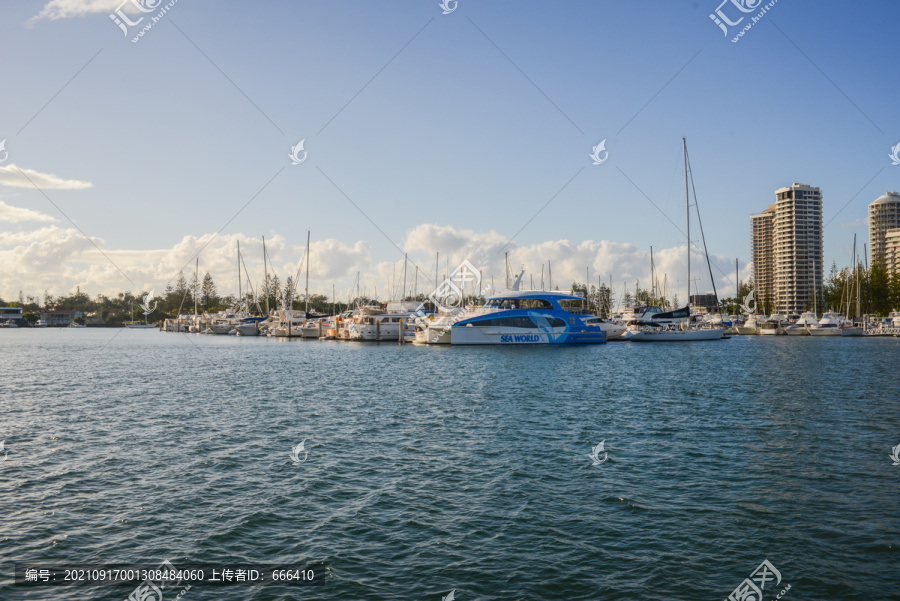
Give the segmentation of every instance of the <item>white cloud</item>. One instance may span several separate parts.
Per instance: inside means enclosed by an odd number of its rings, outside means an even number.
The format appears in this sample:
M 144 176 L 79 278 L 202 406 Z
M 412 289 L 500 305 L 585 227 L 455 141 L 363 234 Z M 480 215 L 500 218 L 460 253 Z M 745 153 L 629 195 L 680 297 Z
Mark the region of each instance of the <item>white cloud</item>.
M 65 180 L 53 174 L 43 173 L 30 169 L 22 169 L 13 164 L 6 166 L 0 166 L 0 185 L 28 188 L 55 189 L 61 190 L 70 189 L 84 189 L 93 187 L 93 183 L 77 180 Z
M 0 265 L 4 265 L 4 277 L 0 283 L 0 297 L 13 298 L 21 288 L 30 295 L 48 289 L 52 294 L 69 293 L 77 285 L 91 295 L 155 289 L 162 294 L 168 282 L 173 284 L 181 268 L 189 279 L 195 267 L 194 256 L 200 253 L 200 275 L 211 273 L 222 296 L 237 292 L 236 246 L 238 242 L 255 291 L 263 280 L 262 241 L 242 234 L 186 236 L 170 247 L 144 250 L 109 248 L 101 238 L 86 239 L 74 229 L 47 226 L 30 232 L 0 233 Z M 429 292 L 434 287 L 435 253 L 440 252 L 440 279 L 467 258 L 483 273 L 483 286 L 502 291 L 505 284 L 505 252 L 509 252 L 510 270 L 515 274 L 525 268 L 524 286 L 540 287 L 542 265 L 545 288 L 549 288 L 551 266 L 553 288 L 568 289 L 573 282 L 584 283 L 586 266 L 590 270 L 590 284 L 612 281 L 615 298 L 621 298 L 625 286 L 632 293 L 638 280 L 642 288 L 650 287 L 650 252 L 632 244 L 609 241 L 550 240 L 527 246 L 506 245 L 507 239 L 494 231 L 480 232 L 424 223 L 409 230 L 404 247 L 410 256 L 406 274 L 407 291 Z M 373 260 L 369 244 L 361 240 L 351 244 L 335 239 L 313 241 L 310 254 L 310 292 L 331 296 L 333 284 L 340 300 L 356 295 L 356 271 L 361 273 L 360 291 L 371 296 L 377 288 L 382 301 L 402 287 L 404 260 L 396 251 L 378 261 Z M 661 286 L 665 280 L 670 298 L 676 295 L 682 303 L 686 296 L 686 254 L 683 246 L 653 250 L 656 274 Z M 268 273 L 277 275 L 282 282 L 296 275 L 305 247 L 288 246 L 281 235 L 266 238 Z M 712 256 L 713 270 L 720 298 L 735 295 L 734 259 Z M 693 291 L 712 292 L 706 261 L 697 247 L 692 252 L 692 278 L 700 278 Z M 742 263 L 740 277 L 746 281 L 751 266 Z M 122 269 L 134 283 L 127 281 L 110 261 Z M 305 273 L 301 270 L 299 288 L 305 285 Z M 98 252 L 94 244 L 101 248 L 108 259 Z M 246 291 L 246 274 L 241 285 Z
M 54 20 L 68 18 L 85 16 L 90 14 L 103 13 L 110 13 L 119 7 L 123 2 L 122 0 L 52 0 L 43 7 L 39 14 L 29 20 L 26 24 L 30 25 L 39 20 L 43 19 Z M 129 1 L 124 8 L 128 8 L 131 3 Z
M 0 222 L 10 222 L 14 223 L 29 222 L 54 222 L 58 220 L 52 216 L 29 209 L 9 205 L 0 200 Z

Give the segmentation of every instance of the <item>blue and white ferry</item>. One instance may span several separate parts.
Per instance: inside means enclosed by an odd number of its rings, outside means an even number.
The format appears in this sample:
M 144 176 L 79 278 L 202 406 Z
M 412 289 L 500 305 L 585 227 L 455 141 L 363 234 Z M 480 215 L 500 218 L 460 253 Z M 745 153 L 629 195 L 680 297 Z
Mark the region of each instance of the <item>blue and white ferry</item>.
M 597 318 L 582 308 L 584 297 L 562 292 L 509 290 L 501 294 L 490 297 L 484 306 L 476 310 L 474 315 L 465 315 L 451 327 L 450 343 L 454 345 L 480 345 L 489 344 L 512 345 L 545 344 L 593 344 L 604 343 L 608 340 L 603 330 L 597 323 Z

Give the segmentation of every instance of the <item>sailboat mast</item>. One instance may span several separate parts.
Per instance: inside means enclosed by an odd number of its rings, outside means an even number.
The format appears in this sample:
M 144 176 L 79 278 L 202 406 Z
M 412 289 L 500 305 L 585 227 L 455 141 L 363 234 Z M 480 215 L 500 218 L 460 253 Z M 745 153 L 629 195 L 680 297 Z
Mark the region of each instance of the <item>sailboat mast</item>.
M 309 296 L 308 292 L 309 272 L 309 260 L 310 238 L 310 232 L 308 229 L 308 235 L 306 253 L 306 282 L 305 287 L 306 307 L 305 312 L 308 313 L 309 309 Z
M 269 296 L 269 284 L 267 272 L 266 251 L 265 240 L 263 235 L 262 237 L 263 246 L 264 262 L 264 272 L 265 282 L 264 286 L 266 305 L 266 312 L 267 316 L 270 315 Z
M 241 259 L 240 251 L 239 240 L 237 240 L 237 267 L 238 285 L 239 291 L 238 300 L 239 306 L 242 302 L 241 276 L 241 267 L 240 263 Z
M 405 252 L 404 257 L 404 264 L 403 283 L 403 287 L 402 296 L 401 300 L 405 301 L 406 295 L 406 288 L 407 266 L 407 255 Z
M 195 269 L 194 288 L 193 292 L 194 300 L 195 318 L 197 315 L 197 286 L 199 282 L 198 278 L 199 268 L 199 257 L 197 257 L 196 262 Z
M 688 175 L 687 162 L 686 138 L 683 138 L 683 149 L 685 172 L 686 213 L 687 231 L 687 306 L 690 313 L 690 286 L 691 282 L 690 259 L 690 247 L 691 243 L 690 236 L 690 223 L 689 200 Z
M 860 297 L 860 285 L 859 262 L 858 257 L 855 257 L 854 262 L 856 270 L 856 278 L 857 300 L 857 317 L 861 316 Z M 856 243 L 856 235 L 854 235 L 854 253 L 855 255 Z

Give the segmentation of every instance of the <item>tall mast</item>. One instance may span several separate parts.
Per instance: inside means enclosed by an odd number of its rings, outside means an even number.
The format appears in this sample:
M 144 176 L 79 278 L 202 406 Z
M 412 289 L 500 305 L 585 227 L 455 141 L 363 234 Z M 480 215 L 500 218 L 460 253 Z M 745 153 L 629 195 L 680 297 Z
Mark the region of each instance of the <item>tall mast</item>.
M 686 138 L 683 138 L 683 149 L 685 172 L 686 213 L 687 231 L 687 305 L 690 312 L 690 287 L 691 281 L 690 258 L 690 246 L 691 242 L 690 237 L 690 223 L 689 200 L 688 175 L 687 162 Z
M 859 262 L 858 257 L 855 257 L 856 278 L 857 296 L 857 317 L 861 316 L 860 297 L 860 285 L 859 276 L 860 278 L 859 269 Z M 854 235 L 854 251 L 856 247 L 856 243 L 855 241 L 856 235 Z
M 505 286 L 506 290 L 509 290 L 509 280 L 510 276 L 509 269 L 508 256 L 508 252 L 505 252 L 505 264 L 506 282 Z
M 404 257 L 404 262 L 403 283 L 403 287 L 402 296 L 401 300 L 405 301 L 406 295 L 406 287 L 407 265 L 407 255 L 405 252 Z
M 653 255 L 653 249 L 651 245 L 650 248 L 651 270 L 651 295 L 655 300 L 656 296 L 655 273 Z
M 267 272 L 266 253 L 265 240 L 263 235 L 262 238 L 263 243 L 264 263 L 264 273 L 265 281 L 264 287 L 265 293 L 266 307 L 266 311 L 267 317 L 270 313 L 269 300 L 269 284 Z
M 199 283 L 199 256 L 196 260 L 195 271 L 194 291 L 193 294 L 194 298 L 194 302 L 195 316 L 197 316 L 197 287 Z
M 308 229 L 308 235 L 306 253 L 306 282 L 305 289 L 306 303 L 306 307 L 305 312 L 308 313 L 309 309 L 309 296 L 308 292 L 309 272 L 310 233 Z
M 239 240 L 237 240 L 237 265 L 238 285 L 239 289 L 238 302 L 240 306 L 242 300 L 241 277 L 241 272 L 240 259 L 241 261 L 240 251 Z

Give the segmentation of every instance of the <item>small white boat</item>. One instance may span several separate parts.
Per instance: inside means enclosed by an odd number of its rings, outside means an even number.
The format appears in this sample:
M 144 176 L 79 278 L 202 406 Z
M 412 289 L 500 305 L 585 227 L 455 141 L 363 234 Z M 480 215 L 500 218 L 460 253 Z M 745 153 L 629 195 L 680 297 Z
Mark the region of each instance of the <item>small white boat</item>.
M 608 340 L 621 339 L 627 330 L 626 326 L 607 320 L 605 321 L 599 317 L 595 316 L 582 318 L 585 325 L 596 326 L 600 328 L 604 333 L 607 339 Z
M 759 335 L 779 335 L 783 333 L 780 322 L 775 320 L 771 319 L 759 325 L 758 332 Z
M 804 312 L 796 322 L 784 328 L 786 334 L 793 336 L 805 336 L 809 335 L 809 328 L 818 324 L 818 319 L 816 313 L 809 311 L 811 312 Z
M 844 319 L 840 314 L 832 312 L 826 312 L 818 324 L 809 328 L 810 335 L 815 336 L 841 336 L 841 326 L 844 325 Z
M 755 314 L 749 317 L 743 325 L 734 326 L 738 335 L 755 335 L 759 334 L 759 324 L 765 321 L 765 315 Z
M 705 328 L 695 328 L 684 326 L 677 326 L 671 325 L 665 328 L 632 324 L 622 336 L 623 340 L 639 342 L 681 342 L 715 340 L 721 340 L 724 335 L 724 329 L 715 327 Z

